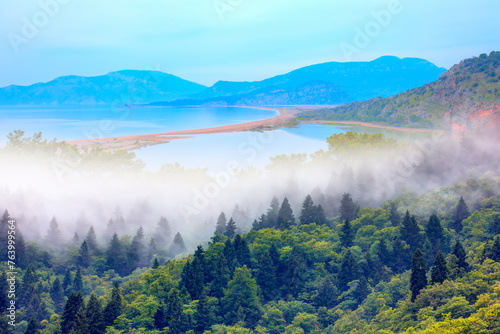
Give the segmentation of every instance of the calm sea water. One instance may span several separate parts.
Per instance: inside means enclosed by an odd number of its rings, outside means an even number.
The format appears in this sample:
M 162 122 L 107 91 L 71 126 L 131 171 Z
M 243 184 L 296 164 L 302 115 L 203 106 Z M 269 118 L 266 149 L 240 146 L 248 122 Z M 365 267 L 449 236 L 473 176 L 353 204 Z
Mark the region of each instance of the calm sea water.
M 140 108 L 130 109 L 101 106 L 81 107 L 33 107 L 0 107 L 0 147 L 6 143 L 6 135 L 17 128 L 23 130 L 30 136 L 35 132 L 42 131 L 44 138 L 70 141 L 83 139 L 153 133 L 212 127 L 265 119 L 277 115 L 277 111 L 257 109 L 229 107 L 205 108 Z M 169 143 L 142 148 L 135 152 L 138 158 L 142 159 L 150 170 L 155 170 L 165 164 L 177 162 L 187 168 L 208 168 L 214 170 L 225 169 L 229 163 L 241 167 L 253 166 L 261 168 L 270 163 L 270 157 L 282 154 L 304 153 L 309 154 L 328 147 L 326 139 L 333 134 L 349 131 L 376 133 L 380 132 L 385 136 L 404 140 L 407 135 L 402 132 L 355 126 L 316 124 L 307 124 L 295 129 L 281 129 L 262 133 L 250 132 L 227 133 L 204 135 L 196 135 L 191 138 L 174 140 Z

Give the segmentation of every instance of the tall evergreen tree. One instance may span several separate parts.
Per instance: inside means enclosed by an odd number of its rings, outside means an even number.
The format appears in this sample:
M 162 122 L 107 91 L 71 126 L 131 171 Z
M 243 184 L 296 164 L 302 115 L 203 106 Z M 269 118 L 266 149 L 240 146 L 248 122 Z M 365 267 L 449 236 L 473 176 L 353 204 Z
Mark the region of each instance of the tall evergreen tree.
M 8 308 L 10 302 L 8 298 L 8 289 L 7 276 L 5 271 L 4 270 L 0 276 L 0 314 L 5 310 Z
M 178 334 L 182 333 L 182 303 L 179 290 L 173 287 L 168 294 L 167 315 L 167 324 L 170 330 L 169 332 L 173 333 Z
M 163 216 L 161 216 L 156 226 L 154 239 L 158 246 L 162 247 L 160 248 L 165 248 L 172 237 L 171 233 L 171 229 L 169 221 Z
M 249 327 L 254 327 L 261 316 L 262 311 L 260 302 L 257 293 L 257 285 L 253 277 L 252 279 L 251 270 L 244 266 L 243 267 L 235 269 L 234 276 L 232 280 L 228 283 L 228 287 L 225 291 L 224 297 L 222 299 L 222 307 L 226 324 L 231 325 L 244 320 Z
M 216 225 L 216 232 L 221 235 L 225 234 L 226 230 L 226 225 L 227 221 L 226 214 L 225 216 L 224 212 L 221 212 L 217 220 Z
M 89 251 L 92 251 L 96 249 L 97 247 L 97 239 L 95 231 L 92 225 L 89 230 L 85 239 Z
M 315 207 L 311 196 L 307 195 L 302 205 L 302 210 L 300 216 L 300 223 L 303 224 L 310 224 L 314 222 L 315 222 L 316 214 L 316 207 Z
M 341 243 L 343 247 L 348 248 L 353 246 L 353 243 L 355 234 L 352 228 L 352 226 L 349 220 L 347 219 L 341 227 L 340 229 L 340 233 L 339 234 Z
M 86 267 L 90 265 L 91 261 L 91 257 L 90 257 L 88 245 L 86 241 L 87 240 L 84 240 L 80 248 L 80 254 L 78 264 L 81 266 L 86 268 Z
M 445 259 L 441 251 L 438 251 L 434 264 L 434 265 L 431 269 L 431 284 L 441 283 L 445 281 L 448 277 L 448 272 Z
M 315 212 L 316 210 L 315 222 L 320 225 L 324 225 L 327 224 L 327 220 L 326 217 L 325 212 L 321 204 L 319 204 L 316 208 Z
M 317 291 L 313 299 L 314 306 L 318 307 L 325 307 L 329 309 L 335 307 L 337 303 L 336 300 L 338 296 L 338 292 L 331 275 L 327 275 L 326 277 L 322 277 L 319 284 Z
M 457 204 L 455 213 L 453 219 L 452 227 L 457 233 L 461 232 L 463 227 L 462 223 L 464 219 L 468 218 L 470 214 L 468 208 L 468 207 L 463 198 L 461 196 Z
M 73 281 L 72 288 L 74 291 L 78 292 L 83 290 L 83 278 L 81 268 L 78 265 L 77 270 Z
M 114 322 L 122 312 L 122 296 L 120 290 L 119 284 L 115 280 L 111 294 L 111 298 L 105 307 L 103 313 L 104 322 L 106 327 L 108 326 L 112 326 Z
M 293 214 L 293 211 L 291 207 L 287 198 L 285 197 L 283 202 L 278 213 L 277 226 L 279 229 L 283 230 L 291 228 L 291 226 L 295 224 L 295 218 Z
M 208 329 L 209 329 L 212 323 L 213 315 L 211 311 L 210 307 L 208 303 L 208 289 L 204 289 L 199 299 L 198 303 L 196 307 L 196 312 L 194 316 L 195 321 L 196 325 L 195 329 L 197 333 L 204 333 Z
M 393 226 L 397 226 L 400 224 L 401 218 L 398 212 L 398 209 L 397 204 L 395 201 L 391 201 L 390 206 L 390 214 L 389 218 Z
M 466 255 L 465 250 L 459 240 L 457 240 L 454 247 L 452 254 L 456 256 L 458 260 L 457 264 L 459 268 L 463 268 L 466 271 L 470 270 L 469 269 L 469 265 L 466 261 Z
M 342 260 L 338 278 L 339 281 L 338 286 L 340 291 L 347 291 L 349 287 L 348 283 L 359 278 L 359 269 L 357 261 L 349 248 L 345 254 Z
M 236 260 L 238 262 L 238 266 L 242 266 L 245 265 L 250 268 L 251 268 L 251 257 L 250 250 L 247 243 L 245 239 L 240 236 L 242 235 L 237 234 L 234 239 L 234 243 L 233 243 Z
M 63 277 L 62 287 L 65 293 L 65 295 L 69 295 L 71 288 L 72 281 L 71 272 L 69 268 L 67 268 L 65 272 L 64 279 Z
M 80 307 L 80 308 L 77 313 L 76 318 L 73 329 L 72 329 L 70 333 L 73 334 L 89 334 L 89 325 L 86 318 L 85 309 L 84 307 Z
M 233 239 L 236 234 L 237 227 L 235 222 L 232 217 L 231 217 L 228 222 L 225 229 L 224 236 L 225 234 L 228 238 Z
M 78 313 L 80 309 L 84 308 L 83 296 L 81 292 L 74 292 L 73 290 L 70 294 L 66 303 L 62 317 L 61 328 L 61 334 L 67 334 L 74 333 L 77 328 L 78 317 Z
M 420 228 L 416 220 L 415 216 L 410 216 L 409 210 L 407 210 L 403 219 L 402 225 L 400 227 L 401 240 L 405 241 L 410 247 L 410 251 L 412 255 L 417 248 L 421 247 L 422 239 L 421 240 Z
M 414 302 L 416 298 L 419 294 L 422 289 L 426 287 L 427 283 L 426 270 L 426 265 L 424 255 L 418 247 L 414 254 L 412 261 L 412 266 L 410 279 L 411 301 Z
M 106 260 L 107 266 L 111 269 L 115 270 L 116 272 L 122 276 L 125 276 L 127 272 L 126 261 L 125 256 L 121 242 L 118 237 L 116 233 L 114 233 L 106 253 Z
M 270 206 L 266 214 L 266 223 L 267 223 L 264 228 L 277 228 L 280 206 L 278 199 L 274 196 L 270 203 Z
M 224 294 L 224 290 L 225 290 L 229 281 L 230 275 L 224 254 L 221 254 L 217 259 L 215 263 L 214 274 L 213 273 L 214 278 L 210 286 L 210 295 L 217 298 L 222 298 Z
M 434 213 L 430 216 L 429 221 L 426 227 L 426 235 L 431 245 L 434 255 L 443 247 L 444 239 L 444 231 L 437 214 Z
M 150 265 L 146 258 L 146 249 L 144 241 L 144 230 L 141 225 L 137 231 L 129 247 L 127 256 L 128 258 L 128 264 L 129 272 L 133 271 L 137 268 L 142 268 Z
M 23 333 L 28 334 L 39 334 L 40 332 L 39 328 L 39 324 L 37 320 L 36 320 L 34 316 L 32 316 L 29 321 L 28 326 L 25 332 Z M 5 333 L 7 333 L 6 331 Z
M 155 328 L 159 330 L 163 330 L 167 325 L 167 313 L 166 308 L 164 304 L 161 304 L 157 309 L 154 315 L 154 324 Z
M 62 242 L 62 234 L 59 228 L 59 226 L 55 216 L 54 216 L 50 222 L 46 237 L 45 236 L 45 241 L 50 245 L 59 246 Z
M 403 243 L 399 237 L 397 237 L 393 240 L 392 247 L 393 248 L 392 255 L 392 269 L 394 273 L 401 273 L 408 269 L 409 269 L 410 261 L 411 260 L 409 250 L 404 247 Z
M 59 314 L 63 311 L 64 305 L 65 293 L 60 281 L 59 277 L 56 277 L 52 284 L 50 291 L 50 295 L 54 303 L 55 311 L 55 312 Z
M 85 315 L 87 320 L 89 324 L 88 334 L 101 334 L 105 333 L 105 326 L 103 312 L 101 303 L 94 293 L 92 293 L 87 303 L 85 310 Z
M 169 253 L 171 257 L 175 257 L 177 255 L 185 252 L 186 251 L 186 247 L 184 243 L 183 239 L 180 233 L 178 232 L 175 236 L 173 241 L 169 249 Z
M 341 200 L 340 207 L 339 212 L 340 210 L 340 217 L 341 221 L 349 220 L 353 220 L 356 219 L 357 215 L 358 208 L 354 202 L 350 194 L 348 193 L 344 193 Z
M 275 267 L 273 260 L 269 251 L 266 251 L 259 259 L 258 267 L 256 273 L 256 281 L 261 290 L 264 301 L 270 301 L 274 299 L 277 295 L 278 283 L 278 268 Z
M 297 296 L 302 290 L 306 281 L 306 271 L 307 267 L 305 258 L 301 249 L 296 245 L 292 249 L 288 258 L 285 264 L 284 282 L 285 286 L 284 289 L 285 294 L 289 294 L 295 296 Z

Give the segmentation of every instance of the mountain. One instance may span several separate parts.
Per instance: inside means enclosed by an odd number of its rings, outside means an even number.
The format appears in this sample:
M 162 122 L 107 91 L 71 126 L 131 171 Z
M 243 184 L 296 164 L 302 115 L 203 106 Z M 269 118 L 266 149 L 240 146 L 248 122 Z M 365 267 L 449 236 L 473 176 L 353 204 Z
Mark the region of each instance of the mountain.
M 123 70 L 109 73 L 105 75 L 91 77 L 77 76 L 63 76 L 46 83 L 39 83 L 28 86 L 11 85 L 0 89 L 0 104 L 6 105 L 29 104 L 113 104 L 136 103 L 145 103 L 160 100 L 169 100 L 181 98 L 204 90 L 205 86 L 185 80 L 170 74 L 154 71 Z
M 414 58 L 405 58 L 401 59 L 393 56 L 384 56 L 369 62 L 330 62 L 304 67 L 285 74 L 260 81 L 250 82 L 235 82 L 221 81 L 201 92 L 193 95 L 187 101 L 176 101 L 176 105 L 187 104 L 220 104 L 261 105 L 269 102 L 273 104 L 287 105 L 308 104 L 342 104 L 348 102 L 361 101 L 380 96 L 384 97 L 393 95 L 412 88 L 420 86 L 438 78 L 446 69 L 440 68 L 425 60 Z
M 500 52 L 491 52 L 489 55 L 485 54 L 462 61 L 431 83 L 404 92 L 388 98 L 375 98 L 338 107 L 300 113 L 299 120 L 351 120 L 383 123 L 401 126 L 426 127 L 437 127 L 478 130 L 488 126 L 500 130 Z

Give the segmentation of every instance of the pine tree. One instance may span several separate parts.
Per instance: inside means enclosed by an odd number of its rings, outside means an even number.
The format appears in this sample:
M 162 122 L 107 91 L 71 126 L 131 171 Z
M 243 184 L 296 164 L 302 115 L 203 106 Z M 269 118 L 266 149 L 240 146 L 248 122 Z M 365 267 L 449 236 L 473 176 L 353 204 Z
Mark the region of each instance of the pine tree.
M 179 290 L 173 287 L 168 294 L 167 315 L 167 324 L 170 330 L 169 333 L 171 332 L 177 334 L 182 333 L 182 303 L 180 297 Z
M 93 226 L 91 226 L 89 230 L 85 239 L 86 242 L 88 247 L 88 250 L 91 251 L 95 250 L 97 247 L 97 239 Z
M 341 243 L 343 247 L 348 248 L 353 246 L 354 236 L 354 232 L 352 228 L 352 226 L 349 220 L 347 219 L 342 226 L 341 226 L 339 235 L 340 237 Z
M 432 247 L 433 254 L 437 254 L 438 250 L 442 249 L 444 240 L 444 231 L 439 219 L 435 213 L 430 216 L 429 221 L 426 227 L 426 235 Z
M 198 303 L 196 307 L 196 312 L 194 316 L 195 321 L 196 325 L 195 329 L 197 333 L 204 333 L 205 330 L 209 329 L 212 323 L 213 314 L 212 313 L 210 307 L 208 303 L 208 289 L 204 289 L 199 299 Z
M 302 251 L 296 244 L 292 249 L 288 258 L 285 264 L 286 271 L 284 277 L 285 293 L 290 295 L 297 296 L 301 291 L 306 280 L 306 262 Z
M 401 218 L 398 212 L 397 202 L 393 201 L 390 204 L 390 214 L 389 219 L 391 222 L 393 226 L 397 226 L 400 224 Z
M 401 273 L 409 268 L 410 260 L 410 254 L 403 244 L 400 238 L 396 237 L 393 241 L 392 246 L 393 249 L 392 254 L 393 263 L 392 264 L 392 269 L 394 273 Z
M 122 276 L 125 276 L 127 272 L 126 263 L 125 259 L 122 245 L 116 233 L 114 233 L 109 246 L 106 253 L 106 260 L 107 266 L 111 269 L 115 270 L 116 272 Z
M 277 227 L 282 230 L 288 229 L 295 224 L 295 220 L 292 209 L 287 198 L 285 197 L 283 202 L 280 208 L 278 215 L 277 223 Z
M 91 261 L 91 257 L 90 257 L 88 245 L 85 239 L 82 244 L 80 248 L 80 255 L 78 263 L 81 266 L 86 268 L 86 267 L 90 265 Z
M 84 308 L 83 296 L 81 292 L 76 293 L 73 290 L 70 294 L 66 303 L 62 317 L 61 328 L 61 334 L 68 334 L 73 333 L 76 328 L 77 324 L 78 313 L 82 307 Z
M 310 224 L 314 222 L 315 222 L 316 214 L 316 209 L 314 205 L 313 201 L 310 195 L 307 195 L 302 205 L 302 210 L 300 216 L 300 223 L 303 224 Z
M 114 281 L 112 292 L 111 294 L 111 298 L 104 309 L 103 314 L 104 322 L 105 326 L 112 326 L 114 322 L 122 312 L 122 298 L 118 282 Z
M 251 268 L 251 257 L 250 250 L 247 243 L 245 239 L 240 236 L 239 234 L 235 236 L 233 246 L 234 244 L 234 249 L 236 261 L 238 262 L 238 266 L 242 266 L 245 265 L 250 268 Z
M 228 222 L 225 229 L 224 235 L 231 239 L 236 235 L 236 231 L 237 227 L 235 222 L 232 217 L 231 217 Z
M 158 260 L 159 259 L 155 257 L 152 265 L 152 269 L 157 269 L 160 265 Z
M 51 221 L 46 235 L 45 240 L 49 245 L 59 246 L 62 242 L 62 234 L 60 230 L 55 216 L 54 216 Z
M 40 332 L 39 328 L 39 324 L 35 318 L 36 317 L 32 316 L 29 321 L 28 326 L 25 332 L 23 333 L 28 334 L 39 334 Z
M 89 334 L 89 325 L 88 325 L 84 307 L 81 307 L 78 311 L 76 316 L 76 320 L 75 321 L 74 326 L 70 333 L 73 334 Z
M 0 276 L 0 314 L 5 310 L 6 310 L 9 305 L 10 302 L 8 298 L 8 289 L 7 276 L 5 271 L 4 270 Z
M 339 212 L 340 210 L 340 217 L 341 221 L 349 220 L 353 220 L 356 219 L 357 215 L 358 208 L 355 204 L 350 194 L 348 193 L 344 193 L 342 197 Z
M 164 304 L 161 304 L 157 309 L 154 315 L 154 324 L 155 328 L 159 330 L 163 330 L 167 325 L 167 313 L 166 308 Z
M 236 256 L 234 248 L 233 242 L 228 238 L 225 243 L 223 253 L 226 260 L 227 266 L 230 273 L 234 272 L 234 270 L 236 266 Z
M 56 277 L 51 287 L 50 291 L 50 295 L 54 303 L 55 311 L 57 314 L 61 314 L 63 310 L 64 306 L 65 293 L 60 281 L 59 277 Z
M 335 307 L 336 303 L 336 298 L 338 295 L 337 289 L 331 276 L 332 275 L 327 275 L 321 279 L 318 287 L 317 292 L 313 298 L 314 306 L 318 307 L 325 307 L 329 309 Z
M 144 241 L 144 230 L 141 225 L 137 231 L 129 247 L 127 255 L 128 271 L 131 272 L 138 268 L 142 268 L 150 265 L 146 260 L 145 262 L 146 256 L 146 251 Z
M 448 277 L 448 272 L 445 259 L 441 251 L 438 251 L 434 264 L 434 265 L 431 269 L 431 284 L 441 283 L 445 281 Z
M 151 237 L 149 243 L 147 247 L 147 254 L 146 259 L 148 263 L 151 263 L 152 259 L 157 257 L 158 252 L 158 248 L 156 243 L 155 238 Z
M 74 280 L 73 279 L 72 289 L 77 292 L 82 291 L 83 287 L 83 279 L 81 269 L 82 268 L 78 267 L 76 272 Z
M 341 263 L 338 279 L 339 280 L 338 287 L 340 291 L 347 291 L 349 287 L 348 283 L 359 278 L 359 269 L 357 261 L 349 248 L 345 254 Z
M 257 285 L 253 277 L 252 279 L 251 270 L 244 266 L 243 267 L 235 269 L 234 276 L 232 280 L 228 283 L 228 287 L 225 291 L 224 297 L 222 299 L 222 308 L 225 316 L 226 324 L 231 325 L 243 320 L 250 327 L 254 327 L 261 316 L 261 305 L 257 293 Z
M 315 219 L 315 223 L 319 225 L 323 225 L 327 224 L 327 220 L 326 217 L 325 212 L 321 204 L 319 204 L 316 208 L 315 213 L 316 211 Z
M 454 247 L 452 254 L 456 256 L 458 260 L 457 264 L 459 268 L 463 268 L 465 272 L 469 270 L 469 265 L 466 261 L 466 254 L 464 249 L 462 245 L 459 240 L 457 240 Z
M 174 257 L 179 254 L 186 252 L 186 248 L 182 237 L 180 233 L 178 232 L 175 236 L 173 241 L 169 249 L 169 253 L 171 257 Z
M 273 262 L 271 255 L 269 251 L 268 251 L 259 258 L 259 262 L 258 267 L 256 273 L 256 281 L 259 286 L 261 290 L 264 301 L 270 301 L 274 299 L 277 295 L 278 283 L 278 271 Z
M 101 334 L 105 333 L 105 326 L 102 307 L 101 303 L 94 293 L 92 293 L 87 303 L 85 310 L 85 315 L 87 320 L 90 325 L 89 327 L 88 334 Z
M 266 223 L 267 223 L 264 228 L 277 228 L 280 206 L 278 199 L 274 196 L 270 203 L 270 207 L 267 211 L 266 216 Z
M 210 295 L 217 298 L 222 298 L 224 294 L 224 290 L 225 290 L 229 281 L 230 275 L 224 254 L 221 254 L 217 259 L 215 263 L 214 274 L 214 278 L 210 286 Z
M 216 232 L 221 235 L 225 234 L 226 230 L 226 227 L 227 219 L 224 213 L 225 212 L 221 212 L 217 220 L 216 225 Z
M 157 224 L 155 232 L 156 232 L 154 238 L 156 242 L 160 247 L 165 248 L 172 237 L 171 232 L 170 224 L 167 219 L 163 216 L 162 215 L 157 223 Z
M 410 216 L 409 210 L 407 210 L 403 220 L 403 222 L 400 228 L 401 239 L 407 243 L 410 247 L 411 254 L 413 254 L 417 248 L 422 247 L 421 243 L 422 241 L 420 232 L 420 228 L 416 220 L 415 216 Z
M 67 268 L 65 272 L 65 275 L 62 283 L 62 287 L 65 292 L 65 295 L 68 295 L 70 291 L 72 281 L 71 272 L 69 268 Z
M 492 242 L 488 242 L 485 248 L 484 255 L 484 256 L 493 260 L 496 262 L 500 262 L 500 236 L 498 235 L 497 235 Z
M 464 197 L 460 197 L 459 201 L 458 201 L 455 214 L 454 214 L 452 226 L 454 230 L 458 233 L 460 233 L 461 232 L 463 227 L 462 222 L 464 219 L 468 218 L 470 214 L 468 208 L 468 207 L 463 198 Z
M 18 263 L 17 264 L 19 267 L 25 269 L 26 265 L 30 263 L 30 259 L 27 256 L 26 251 L 26 247 L 24 239 L 22 232 L 19 230 L 17 231 L 16 246 L 16 258 L 18 259 Z
M 412 261 L 412 266 L 410 280 L 410 289 L 412 293 L 411 297 L 411 301 L 414 302 L 416 298 L 419 294 L 422 289 L 426 287 L 427 283 L 426 271 L 426 267 L 424 255 L 418 247 L 414 254 Z

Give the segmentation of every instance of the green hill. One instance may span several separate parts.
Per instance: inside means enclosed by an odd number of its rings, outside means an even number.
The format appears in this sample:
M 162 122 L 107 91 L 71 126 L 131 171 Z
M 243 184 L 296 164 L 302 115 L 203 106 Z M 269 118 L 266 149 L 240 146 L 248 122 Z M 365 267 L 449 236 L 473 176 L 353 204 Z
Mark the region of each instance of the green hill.
M 299 120 L 347 120 L 382 123 L 399 126 L 438 128 L 463 127 L 474 129 L 489 124 L 498 128 L 500 108 L 500 52 L 492 52 L 488 55 L 482 54 L 478 57 L 467 59 L 454 66 L 435 81 L 420 87 L 412 89 L 388 98 L 376 98 L 361 102 L 357 102 L 335 108 L 330 108 L 305 112 L 299 115 Z

